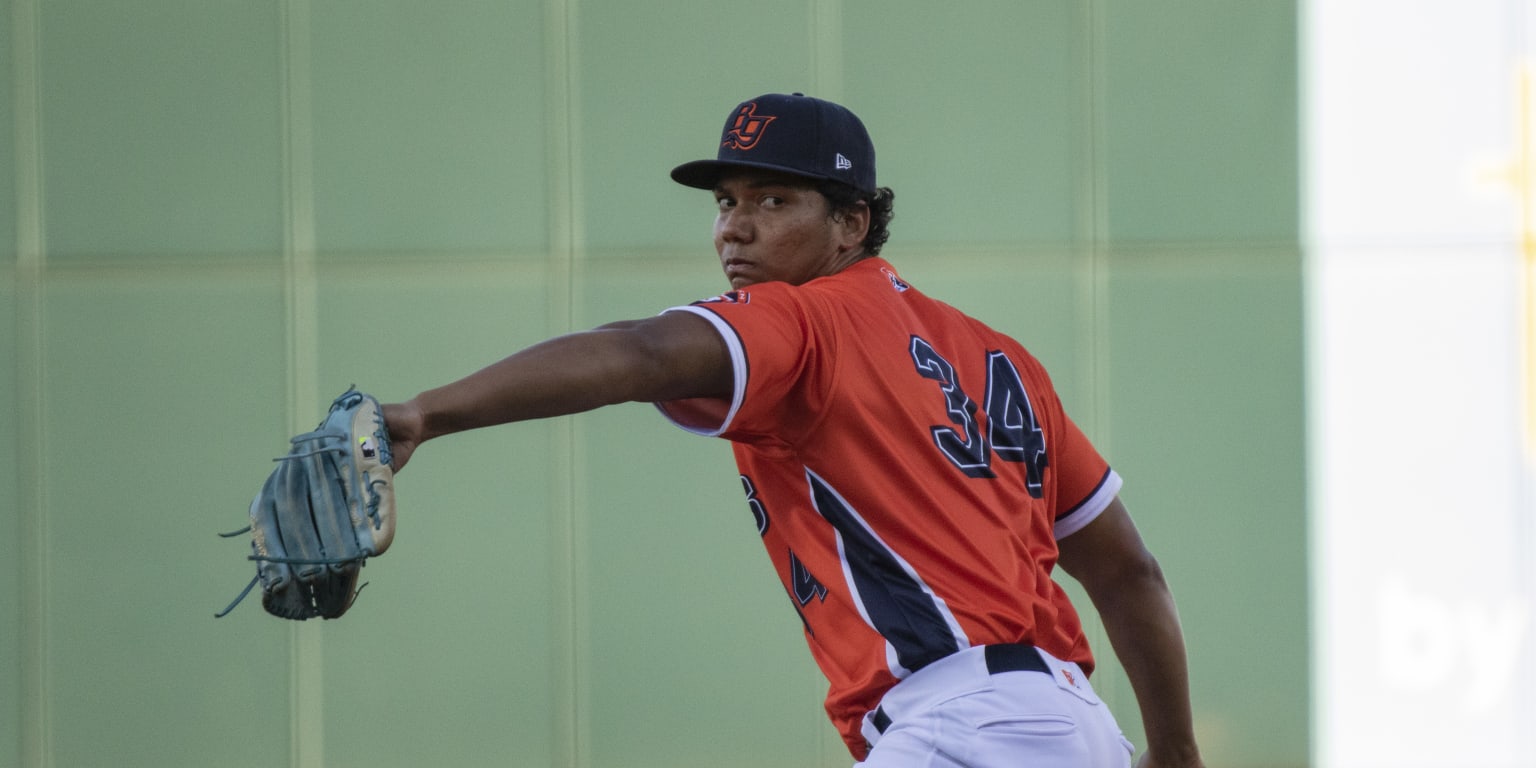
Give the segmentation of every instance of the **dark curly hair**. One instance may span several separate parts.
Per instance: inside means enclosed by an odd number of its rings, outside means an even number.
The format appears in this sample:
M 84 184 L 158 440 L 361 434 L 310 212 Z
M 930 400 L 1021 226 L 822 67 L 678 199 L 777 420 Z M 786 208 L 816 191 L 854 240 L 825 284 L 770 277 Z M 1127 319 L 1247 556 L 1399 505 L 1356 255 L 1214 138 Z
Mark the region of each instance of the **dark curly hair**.
M 865 255 L 877 256 L 889 237 L 888 226 L 894 215 L 893 207 L 894 193 L 890 187 L 879 187 L 872 193 L 863 192 L 849 185 L 838 182 L 827 181 L 820 184 L 817 190 L 828 200 L 833 216 L 854 209 L 862 205 L 867 206 L 870 212 L 870 221 L 868 231 L 862 243 Z

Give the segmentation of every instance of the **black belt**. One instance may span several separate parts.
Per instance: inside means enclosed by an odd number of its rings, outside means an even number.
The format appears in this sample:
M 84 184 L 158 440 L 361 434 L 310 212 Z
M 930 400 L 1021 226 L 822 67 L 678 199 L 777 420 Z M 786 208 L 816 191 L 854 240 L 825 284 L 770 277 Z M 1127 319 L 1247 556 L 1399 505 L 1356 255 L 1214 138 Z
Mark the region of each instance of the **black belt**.
M 1020 671 L 1029 671 L 1053 674 L 1035 646 L 1020 644 L 1000 644 L 984 646 L 985 663 L 989 674 Z M 871 718 L 871 723 L 879 733 L 883 734 L 892 725 L 892 720 L 882 707 L 878 705 Z

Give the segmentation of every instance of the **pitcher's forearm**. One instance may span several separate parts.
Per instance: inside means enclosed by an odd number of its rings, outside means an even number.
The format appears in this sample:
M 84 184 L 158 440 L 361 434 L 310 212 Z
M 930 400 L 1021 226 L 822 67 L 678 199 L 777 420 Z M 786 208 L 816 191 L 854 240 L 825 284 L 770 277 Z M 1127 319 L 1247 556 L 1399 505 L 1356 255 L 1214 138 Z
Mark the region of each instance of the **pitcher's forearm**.
M 419 393 L 411 402 L 422 412 L 422 441 L 453 433 L 520 421 L 581 412 L 624 400 L 621 366 L 615 364 L 606 348 L 618 346 L 600 332 L 587 332 L 558 337 L 519 352 L 452 383 Z
M 731 385 L 730 359 L 722 340 L 706 321 L 690 314 L 673 313 L 639 321 L 631 321 L 557 337 L 530 347 L 452 383 L 423 392 L 411 401 L 421 415 L 421 441 L 457 432 L 525 420 L 572 414 L 622 402 L 650 402 L 681 398 L 729 394 Z
M 1160 573 L 1154 567 L 1101 596 L 1095 602 L 1114 650 L 1126 673 L 1138 702 L 1146 735 L 1148 752 L 1156 755 L 1160 765 L 1199 765 L 1199 755 L 1193 728 L 1185 644 L 1173 597 Z

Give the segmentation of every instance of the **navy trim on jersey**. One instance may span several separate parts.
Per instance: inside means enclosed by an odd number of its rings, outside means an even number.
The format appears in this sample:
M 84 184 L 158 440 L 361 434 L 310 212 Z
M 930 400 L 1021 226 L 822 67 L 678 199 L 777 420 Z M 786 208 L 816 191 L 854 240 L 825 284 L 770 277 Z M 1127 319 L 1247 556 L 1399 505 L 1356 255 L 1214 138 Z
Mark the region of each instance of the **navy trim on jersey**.
M 1056 519 L 1053 524 L 1053 534 L 1058 541 L 1088 526 L 1106 510 L 1118 494 L 1122 484 L 1122 479 L 1112 468 L 1108 468 L 1099 483 L 1087 497 Z
M 653 403 L 655 407 L 670 421 L 686 431 L 703 436 L 718 437 L 731 428 L 744 401 L 750 375 L 750 361 L 747 357 L 744 343 L 737 330 L 725 317 L 701 304 L 695 304 L 665 309 L 662 314 L 670 312 L 685 312 L 697 315 L 710 323 L 726 345 L 731 358 L 733 381 L 733 391 L 728 403 L 726 413 L 719 423 L 700 426 L 697 419 L 690 421 L 685 419 L 695 414 L 683 414 L 673 409 L 672 403 L 687 403 L 689 399 Z
M 728 318 L 712 309 L 704 303 L 698 303 L 689 306 L 706 311 L 716 320 L 714 324 L 718 331 L 722 327 L 729 330 L 730 336 L 723 339 L 734 354 L 739 349 L 741 353 L 739 362 L 741 381 L 736 383 L 736 390 L 742 393 L 746 391 L 750 376 L 751 361 L 745 353 L 746 345 L 739 332 Z
M 1060 522 L 1083 508 L 1098 495 L 1100 491 L 1109 480 L 1112 474 L 1112 468 L 1107 468 L 1100 480 L 1095 486 L 1092 491 L 1088 494 L 1074 506 L 1056 517 L 1055 521 Z
M 813 506 L 836 530 L 845 575 L 855 602 L 864 618 L 888 643 L 901 669 L 893 670 L 899 678 L 968 646 L 969 642 L 948 608 L 901 557 L 889 548 L 846 501 L 821 478 L 807 469 Z

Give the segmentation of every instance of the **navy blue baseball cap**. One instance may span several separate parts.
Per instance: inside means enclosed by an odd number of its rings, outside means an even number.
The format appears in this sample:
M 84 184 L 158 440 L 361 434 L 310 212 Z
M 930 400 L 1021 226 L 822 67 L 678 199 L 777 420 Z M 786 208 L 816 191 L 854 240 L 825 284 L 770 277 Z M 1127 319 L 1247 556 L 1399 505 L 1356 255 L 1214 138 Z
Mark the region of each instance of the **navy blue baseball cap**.
M 679 165 L 671 171 L 672 179 L 683 185 L 707 190 L 715 188 L 723 172 L 736 167 L 778 171 L 814 179 L 842 182 L 866 193 L 876 191 L 875 152 L 868 133 L 858 117 L 841 105 L 797 93 L 788 95 L 768 94 L 740 103 L 726 119 L 716 159 L 695 161 Z

